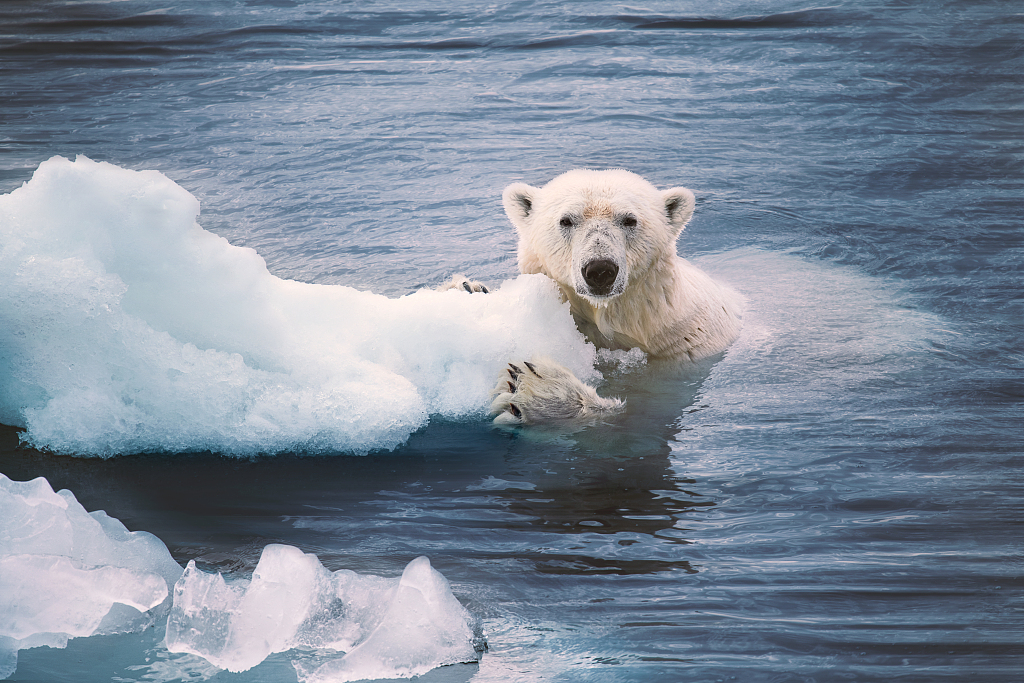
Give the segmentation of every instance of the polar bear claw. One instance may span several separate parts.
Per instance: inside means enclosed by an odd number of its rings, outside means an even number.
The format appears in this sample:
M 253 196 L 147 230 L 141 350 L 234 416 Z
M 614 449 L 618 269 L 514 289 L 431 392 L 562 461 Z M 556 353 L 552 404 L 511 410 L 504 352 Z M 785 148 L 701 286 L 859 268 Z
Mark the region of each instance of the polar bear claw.
M 489 289 L 481 282 L 470 280 L 461 274 L 456 274 L 449 280 L 436 288 L 437 291 L 445 291 L 454 289 L 461 290 L 471 293 L 489 293 Z
M 533 424 L 592 417 L 620 412 L 626 404 L 620 399 L 600 397 L 594 389 L 580 381 L 571 371 L 550 359 L 543 358 L 508 364 L 508 368 L 502 373 L 493 392 L 494 399 L 491 405 L 491 413 L 497 415 L 494 422 L 507 425 Z

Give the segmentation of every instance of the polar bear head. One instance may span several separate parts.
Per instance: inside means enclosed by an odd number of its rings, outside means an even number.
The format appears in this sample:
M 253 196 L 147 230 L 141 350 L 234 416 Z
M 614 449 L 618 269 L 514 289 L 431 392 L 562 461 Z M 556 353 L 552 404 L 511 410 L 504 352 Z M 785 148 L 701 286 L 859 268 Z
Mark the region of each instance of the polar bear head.
M 644 278 L 653 265 L 663 259 L 675 257 L 675 241 L 693 213 L 695 200 L 691 191 L 681 187 L 660 191 L 640 176 L 625 170 L 573 170 L 558 176 L 541 188 L 515 182 L 506 188 L 503 195 L 504 209 L 519 234 L 519 266 L 522 273 L 543 273 L 598 307 L 627 291 L 631 284 Z

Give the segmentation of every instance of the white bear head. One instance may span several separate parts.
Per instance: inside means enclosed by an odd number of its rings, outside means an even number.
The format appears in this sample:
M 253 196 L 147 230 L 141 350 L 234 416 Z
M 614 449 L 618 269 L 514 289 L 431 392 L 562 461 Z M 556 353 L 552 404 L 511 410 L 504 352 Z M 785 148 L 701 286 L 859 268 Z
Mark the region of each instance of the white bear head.
M 675 257 L 675 241 L 693 213 L 695 201 L 691 191 L 681 187 L 660 191 L 640 176 L 625 170 L 573 170 L 558 176 L 541 188 L 515 182 L 506 188 L 503 195 L 504 209 L 519 234 L 519 266 L 522 273 L 543 273 L 598 307 L 624 293 L 631 282 L 644 278 L 652 266 L 662 259 Z

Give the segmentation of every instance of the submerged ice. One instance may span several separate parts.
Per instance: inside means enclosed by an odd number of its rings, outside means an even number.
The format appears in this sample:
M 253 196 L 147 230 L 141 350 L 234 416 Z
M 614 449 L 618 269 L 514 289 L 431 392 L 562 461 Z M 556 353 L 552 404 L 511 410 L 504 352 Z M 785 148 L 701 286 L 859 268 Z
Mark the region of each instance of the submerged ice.
M 147 532 L 130 532 L 117 520 L 100 511 L 87 513 L 69 491 L 54 492 L 43 477 L 29 482 L 15 482 L 0 473 L 0 679 L 11 675 L 16 667 L 18 650 L 43 646 L 64 648 L 70 638 L 133 631 L 154 624 L 153 609 L 162 605 L 182 572 L 161 541 Z
M 260 664 L 268 655 L 298 648 L 335 651 L 345 655 L 313 666 L 295 662 L 300 681 L 343 681 L 416 676 L 439 666 L 478 660 L 483 638 L 476 621 L 452 594 L 447 581 L 422 556 L 409 563 L 400 579 L 388 579 L 341 570 L 331 573 L 314 556 L 287 545 L 267 545 L 250 581 L 228 583 L 218 574 L 206 574 L 190 563 L 174 590 L 173 606 L 167 624 L 167 646 L 170 651 L 196 654 L 217 666 L 237 673 Z
M 551 282 L 540 276 L 522 276 L 489 295 L 422 290 L 396 300 L 346 287 L 299 283 L 274 277 L 254 250 L 234 246 L 197 225 L 198 200 L 159 172 L 129 170 L 79 157 L 74 162 L 56 156 L 40 165 L 30 181 L 0 201 L 0 385 L 0 422 L 26 428 L 23 439 L 32 446 L 61 452 L 102 455 L 147 451 L 212 451 L 244 455 L 295 450 L 360 452 L 399 445 L 433 415 L 460 417 L 483 412 L 496 374 L 508 359 L 544 353 L 584 377 L 593 375 L 594 351 L 579 334 Z

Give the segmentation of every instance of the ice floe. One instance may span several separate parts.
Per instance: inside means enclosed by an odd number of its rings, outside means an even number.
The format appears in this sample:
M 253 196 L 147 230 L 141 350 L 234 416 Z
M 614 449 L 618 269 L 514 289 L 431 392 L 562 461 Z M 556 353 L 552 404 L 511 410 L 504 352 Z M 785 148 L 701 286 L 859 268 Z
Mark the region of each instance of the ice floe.
M 0 385 L 0 422 L 26 428 L 22 439 L 31 446 L 67 453 L 106 456 L 148 451 L 210 451 L 243 455 L 288 451 L 355 452 L 394 448 L 435 415 L 453 418 L 484 416 L 495 378 L 507 360 L 542 353 L 568 366 L 581 377 L 594 377 L 595 350 L 579 334 L 553 283 L 541 275 L 521 276 L 489 294 L 424 290 L 394 299 L 346 287 L 303 283 L 275 278 L 255 250 L 232 245 L 198 225 L 199 201 L 160 172 L 129 170 L 79 156 L 74 162 L 57 156 L 41 164 L 30 181 L 0 199 Z

